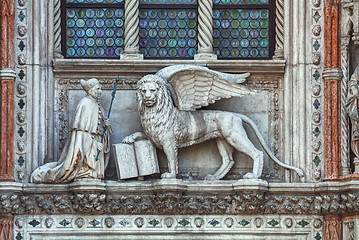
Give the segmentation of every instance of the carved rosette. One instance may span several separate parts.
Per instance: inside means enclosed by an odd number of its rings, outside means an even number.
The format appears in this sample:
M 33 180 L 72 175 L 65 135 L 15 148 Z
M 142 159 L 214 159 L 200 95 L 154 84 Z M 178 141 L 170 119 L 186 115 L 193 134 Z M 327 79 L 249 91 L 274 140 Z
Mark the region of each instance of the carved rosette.
M 124 23 L 125 29 L 124 34 L 125 38 L 124 42 L 125 47 L 124 52 L 126 54 L 139 54 L 139 21 L 139 0 L 126 0 L 125 3 L 125 25 Z
M 198 12 L 199 10 L 198 19 L 198 53 L 200 54 L 202 53 L 213 54 L 213 17 L 212 19 L 213 11 L 213 2 L 211 1 L 203 0 L 199 0 L 199 5 Z

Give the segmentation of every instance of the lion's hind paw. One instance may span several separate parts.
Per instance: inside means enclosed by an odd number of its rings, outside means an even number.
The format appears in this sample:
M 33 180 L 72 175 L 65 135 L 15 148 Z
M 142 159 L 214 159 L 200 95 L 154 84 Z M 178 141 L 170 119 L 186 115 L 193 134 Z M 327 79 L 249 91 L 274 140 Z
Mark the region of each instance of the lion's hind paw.
M 206 175 L 204 179 L 207 180 L 212 181 L 219 180 L 218 176 L 210 174 Z
M 257 176 L 253 173 L 251 172 L 246 173 L 243 177 L 243 179 L 257 179 L 260 177 L 258 176 Z
M 166 172 L 162 174 L 161 177 L 162 178 L 176 178 L 176 174 L 167 172 Z

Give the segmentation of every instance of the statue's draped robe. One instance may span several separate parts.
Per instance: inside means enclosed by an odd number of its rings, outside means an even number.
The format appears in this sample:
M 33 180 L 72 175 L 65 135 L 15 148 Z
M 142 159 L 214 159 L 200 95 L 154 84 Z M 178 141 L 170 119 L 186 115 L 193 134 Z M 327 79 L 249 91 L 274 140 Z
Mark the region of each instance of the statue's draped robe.
M 110 138 L 111 129 L 107 129 L 103 142 L 104 147 L 97 160 L 96 159 L 98 152 L 98 144 L 101 140 L 104 128 L 104 109 L 94 100 L 91 97 L 87 96 L 80 101 L 78 105 L 74 116 L 70 135 L 63 149 L 62 153 L 58 162 L 54 162 L 48 163 L 36 169 L 32 174 L 31 181 L 37 183 L 63 183 L 71 181 L 76 178 L 85 178 L 104 179 L 104 172 L 109 159 L 110 145 Z
M 354 74 L 353 74 L 349 82 L 349 90 L 347 98 L 346 107 L 348 113 L 351 120 L 352 125 L 351 127 L 352 129 L 351 134 L 352 132 L 351 140 L 352 138 L 351 144 L 352 150 L 356 156 L 357 157 L 359 157 L 359 95 L 354 95 L 350 89 L 355 88 L 359 88 L 358 82 L 359 83 L 358 75 Z

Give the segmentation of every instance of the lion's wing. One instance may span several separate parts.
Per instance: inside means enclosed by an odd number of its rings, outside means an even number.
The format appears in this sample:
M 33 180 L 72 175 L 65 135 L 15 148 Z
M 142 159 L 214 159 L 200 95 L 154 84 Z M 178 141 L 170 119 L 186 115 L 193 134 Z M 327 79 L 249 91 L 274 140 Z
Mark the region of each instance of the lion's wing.
M 249 75 L 249 73 L 241 74 L 227 74 L 212 70 L 205 67 L 189 65 L 177 65 L 165 68 L 156 73 L 170 84 L 172 89 L 170 89 L 171 95 L 175 94 L 174 99 L 177 106 L 180 110 L 194 110 L 213 103 L 217 100 L 224 98 L 239 97 L 257 92 L 239 84 L 244 82 Z

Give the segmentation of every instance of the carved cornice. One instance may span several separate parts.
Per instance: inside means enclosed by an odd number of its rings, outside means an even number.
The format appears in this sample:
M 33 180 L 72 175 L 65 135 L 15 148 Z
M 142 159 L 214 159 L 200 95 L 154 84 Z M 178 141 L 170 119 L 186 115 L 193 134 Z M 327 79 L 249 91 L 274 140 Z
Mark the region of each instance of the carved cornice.
M 74 77 L 85 74 L 99 75 L 99 78 L 103 78 L 107 76 L 114 76 L 114 79 L 120 73 L 120 77 L 127 74 L 133 78 L 137 76 L 141 77 L 145 74 L 154 73 L 163 68 L 171 65 L 180 64 L 188 64 L 208 67 L 215 70 L 231 73 L 239 73 L 243 72 L 258 73 L 273 73 L 284 74 L 286 64 L 285 60 L 218 60 L 209 61 L 205 60 L 180 60 L 176 61 L 170 60 L 121 60 L 107 59 L 103 60 L 99 59 L 55 59 L 53 62 L 55 76 L 69 76 Z
M 102 186 L 106 184 L 105 188 L 94 187 L 93 183 L 89 185 L 85 183 L 81 186 L 77 185 L 75 189 L 71 184 L 60 184 L 56 185 L 44 184 L 26 184 L 12 183 L 2 184 L 0 190 L 0 214 L 10 213 L 15 215 L 32 214 L 156 214 L 162 215 L 169 214 L 202 215 L 215 214 L 219 215 L 226 214 L 310 214 L 327 216 L 332 215 L 342 216 L 359 213 L 359 181 L 323 183 L 314 184 L 310 183 L 268 183 L 262 180 L 254 181 L 241 180 L 237 181 L 184 181 L 180 180 L 168 181 L 159 180 L 151 182 L 101 182 Z

